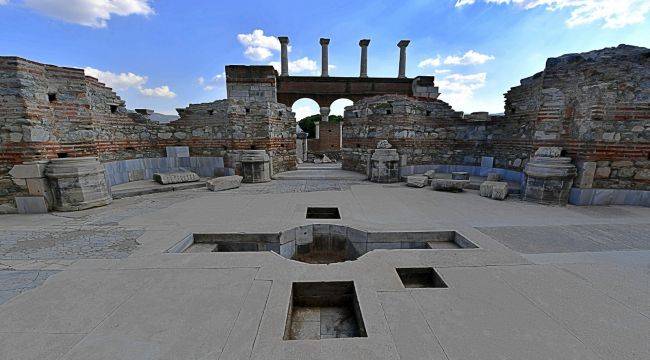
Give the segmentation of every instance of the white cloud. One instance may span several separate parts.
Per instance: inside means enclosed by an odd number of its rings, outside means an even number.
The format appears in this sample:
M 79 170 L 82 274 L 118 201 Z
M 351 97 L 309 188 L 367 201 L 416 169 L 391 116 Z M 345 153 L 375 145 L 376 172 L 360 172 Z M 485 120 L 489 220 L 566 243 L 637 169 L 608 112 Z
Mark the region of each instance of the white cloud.
M 436 67 L 441 65 L 441 61 L 440 56 L 435 57 L 437 58 L 428 58 L 423 60 L 419 62 L 418 66 L 419 68 Z
M 544 7 L 549 11 L 554 11 L 566 8 L 572 10 L 570 17 L 565 23 L 569 27 L 573 27 L 588 24 L 602 20 L 604 28 L 620 28 L 628 25 L 642 23 L 645 19 L 646 14 L 650 11 L 650 1 L 646 0 L 481 0 L 487 3 L 504 4 L 514 4 L 522 7 L 525 9 L 532 9 L 538 7 Z M 477 0 L 457 0 L 455 7 L 461 7 L 474 4 Z
M 245 55 L 250 59 L 256 61 L 260 61 L 265 60 L 273 56 L 271 50 L 261 47 L 247 47 L 244 52 Z
M 161 97 L 172 98 L 177 95 L 169 89 L 166 85 L 154 88 L 145 88 L 144 86 L 149 79 L 145 76 L 137 75 L 131 72 L 118 74 L 108 71 L 104 71 L 90 67 L 84 68 L 85 75 L 93 77 L 115 90 L 125 91 L 132 88 L 138 90 L 142 95 L 153 97 Z
M 197 79 L 197 83 L 206 91 L 212 91 L 224 86 L 226 77 L 225 73 L 214 75 L 211 79 L 207 80 L 202 76 Z
M 453 73 L 445 76 L 443 79 L 436 82 L 441 92 L 440 98 L 453 106 L 457 110 L 462 110 L 471 105 L 475 90 L 482 88 L 485 84 L 487 79 L 486 73 L 464 74 Z
M 288 65 L 289 65 L 289 72 L 294 74 L 299 73 L 310 72 L 315 73 L 320 69 L 317 65 L 316 61 L 312 60 L 307 57 L 302 58 L 294 61 L 290 61 Z M 277 61 L 273 61 L 268 64 L 271 65 L 279 72 L 281 71 L 281 64 Z
M 85 75 L 93 77 L 115 90 L 126 90 L 130 88 L 140 88 L 147 82 L 148 78 L 145 76 L 141 76 L 130 72 L 117 74 L 109 71 L 104 71 L 89 67 L 84 68 Z
M 279 52 L 281 48 L 280 43 L 277 37 L 264 35 L 264 31 L 260 29 L 255 29 L 252 33 L 246 34 L 238 34 L 237 37 L 238 41 L 245 47 L 244 54 L 246 56 L 251 60 L 258 61 L 266 60 L 272 56 L 274 51 Z M 291 50 L 290 45 L 287 51 Z
M 147 16 L 155 13 L 149 2 L 151 0 L 24 0 L 24 5 L 44 15 L 62 20 L 71 23 L 98 28 L 105 28 L 112 15 L 120 16 L 139 15 Z
M 451 70 L 449 69 L 436 69 L 434 72 L 434 73 L 439 74 L 446 74 L 451 72 Z
M 318 114 L 318 108 L 314 109 L 313 107 L 305 105 L 306 106 L 297 106 L 299 107 L 293 106 L 292 110 L 295 114 L 295 119 L 298 121 L 308 116 L 315 115 L 313 114 Z
M 153 97 L 159 97 L 172 98 L 177 97 L 175 93 L 171 91 L 167 85 L 166 85 L 154 88 L 140 88 L 139 91 L 142 94 L 146 96 Z
M 0 0 L 0 5 L 4 5 L 8 4 L 8 0 Z
M 482 54 L 473 50 L 468 50 L 464 55 L 460 56 L 448 56 L 444 59 L 443 63 L 447 65 L 477 65 L 482 64 L 488 61 L 495 59 L 494 56 Z

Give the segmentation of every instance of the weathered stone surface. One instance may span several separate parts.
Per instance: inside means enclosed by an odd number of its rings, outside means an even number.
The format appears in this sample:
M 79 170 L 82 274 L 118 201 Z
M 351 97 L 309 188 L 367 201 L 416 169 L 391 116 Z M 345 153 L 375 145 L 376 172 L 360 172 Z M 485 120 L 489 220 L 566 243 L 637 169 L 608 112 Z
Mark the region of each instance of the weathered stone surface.
M 44 177 L 46 167 L 49 161 L 38 161 L 34 162 L 29 162 L 13 166 L 9 173 L 12 177 L 17 179 L 38 178 Z
M 190 157 L 189 147 L 187 146 L 168 146 L 164 149 L 166 149 L 166 153 L 167 157 Z
M 641 169 L 637 171 L 634 177 L 634 179 L 639 180 L 650 180 L 650 169 Z
M 576 182 L 577 187 L 582 188 L 592 188 L 593 182 L 595 177 L 595 173 L 597 168 L 597 162 L 585 162 L 581 164 Z
M 487 176 L 486 180 L 489 181 L 500 181 L 501 179 L 501 174 L 492 172 L 493 173 L 488 173 Z
M 169 173 L 157 173 L 153 174 L 153 180 L 163 185 L 190 182 L 198 181 L 200 178 L 196 173 L 190 172 L 173 172 Z
M 392 148 L 392 146 L 388 140 L 382 140 L 377 143 L 377 149 L 388 149 Z
M 271 181 L 270 158 L 268 153 L 264 150 L 247 150 L 242 152 L 240 160 L 243 179 L 243 183 L 259 183 Z
M 376 148 L 374 151 L 370 159 L 370 181 L 381 183 L 394 183 L 400 181 L 399 174 L 399 166 L 400 158 L 396 149 L 388 148 Z
M 566 157 L 534 157 L 526 166 L 524 171 L 527 176 L 526 186 L 523 198 L 524 200 L 537 202 L 547 204 L 566 205 L 568 201 L 570 191 L 577 173 L 576 168 L 571 162 L 571 159 Z
M 239 187 L 242 181 L 243 177 L 236 175 L 228 176 L 219 177 L 211 179 L 206 182 L 207 189 L 211 191 L 220 191 L 232 189 Z
M 453 181 L 454 180 L 469 180 L 469 173 L 467 172 L 453 172 L 451 173 Z
M 608 179 L 611 173 L 611 167 L 607 166 L 603 167 L 599 167 L 596 169 L 594 178 L 597 179 Z
M 537 149 L 534 155 L 536 157 L 557 157 L 561 156 L 562 151 L 562 147 L 541 147 Z
M 78 158 L 68 158 L 52 159 L 46 169 L 46 174 L 51 188 L 54 201 L 53 207 L 57 210 L 62 211 L 75 211 L 110 204 L 112 200 L 106 180 L 104 166 L 94 157 L 82 157 Z
M 48 212 L 48 206 L 44 196 L 21 196 L 15 198 L 18 213 L 23 214 L 42 214 Z
M 489 181 L 484 181 L 480 186 L 479 192 L 481 196 L 485 197 L 489 197 L 496 200 L 503 200 L 507 197 L 508 193 L 508 186 L 507 182 Z
M 410 175 L 412 176 L 407 176 L 407 180 L 406 182 L 407 186 L 414 187 L 422 188 L 426 186 L 427 186 L 429 179 L 427 176 L 419 175 Z
M 460 192 L 469 184 L 470 180 L 464 180 L 442 179 L 432 179 L 431 185 L 434 190 L 443 191 Z

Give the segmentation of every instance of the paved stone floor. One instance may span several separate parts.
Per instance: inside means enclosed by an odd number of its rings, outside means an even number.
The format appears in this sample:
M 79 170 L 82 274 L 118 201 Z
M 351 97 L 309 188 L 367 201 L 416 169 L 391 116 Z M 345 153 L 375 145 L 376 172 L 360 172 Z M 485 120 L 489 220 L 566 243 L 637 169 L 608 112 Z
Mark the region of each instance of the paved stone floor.
M 650 208 L 618 206 L 600 207 L 550 207 L 510 199 L 500 202 L 478 196 L 477 192 L 449 193 L 407 187 L 403 184 L 378 185 L 356 180 L 293 179 L 246 185 L 234 190 L 213 193 L 201 188 L 115 200 L 110 206 L 71 213 L 0 216 L 0 359 L 396 359 L 650 359 Z M 405 250 L 374 250 L 353 261 L 325 265 L 305 264 L 269 252 L 213 253 L 169 253 L 165 251 L 193 233 L 275 232 L 310 223 L 340 224 L 367 231 L 421 231 L 454 230 L 478 245 L 477 249 Z M 367 337 L 312 340 L 284 340 L 293 282 L 353 281 Z M 397 267 L 434 267 L 448 288 L 405 288 L 396 272 Z M 307 206 L 339 207 L 341 220 L 306 220 Z

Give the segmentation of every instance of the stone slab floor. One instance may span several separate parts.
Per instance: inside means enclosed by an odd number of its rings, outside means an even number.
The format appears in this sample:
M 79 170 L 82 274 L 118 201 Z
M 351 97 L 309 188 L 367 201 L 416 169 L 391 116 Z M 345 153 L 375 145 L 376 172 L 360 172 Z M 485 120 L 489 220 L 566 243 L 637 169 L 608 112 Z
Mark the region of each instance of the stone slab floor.
M 442 359 L 650 359 L 650 208 L 617 206 L 603 207 L 549 207 L 509 199 L 503 202 L 482 198 L 474 191 L 456 194 L 409 188 L 401 184 L 382 185 L 351 181 L 280 180 L 218 193 L 198 189 L 120 199 L 109 206 L 80 212 L 24 216 L 14 215 L 0 216 L 0 359 L 19 359 L 388 359 L 401 360 Z M 303 264 L 269 252 L 215 253 L 168 253 L 164 252 L 191 233 L 232 232 L 273 232 L 316 222 L 345 225 L 369 231 L 456 230 L 480 247 L 476 249 L 409 250 L 375 250 L 356 260 L 328 265 Z M 309 340 L 284 340 L 293 282 L 353 281 L 367 337 Z M 394 269 L 398 267 L 434 267 L 448 288 L 405 288 Z M 341 220 L 305 220 L 306 206 L 334 206 L 340 208 Z

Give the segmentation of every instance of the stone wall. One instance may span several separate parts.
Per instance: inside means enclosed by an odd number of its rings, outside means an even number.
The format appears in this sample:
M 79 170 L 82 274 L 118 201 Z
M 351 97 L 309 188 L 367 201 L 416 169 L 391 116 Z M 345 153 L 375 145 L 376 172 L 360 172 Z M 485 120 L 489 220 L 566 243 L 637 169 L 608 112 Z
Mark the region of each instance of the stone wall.
M 393 96 L 382 96 L 365 99 L 346 109 L 343 128 L 344 168 L 358 171 L 365 168 L 363 161 L 379 140 L 387 139 L 405 156 L 408 165 L 429 164 L 453 164 L 478 165 L 482 156 L 494 156 L 496 167 L 521 171 L 534 151 L 541 146 L 561 146 L 579 167 L 581 174 L 578 186 L 583 187 L 650 190 L 650 49 L 622 45 L 581 54 L 570 54 L 548 60 L 544 71 L 522 80 L 520 84 L 506 93 L 505 116 L 490 116 L 484 113 L 464 115 L 455 111 L 442 101 Z
M 318 154 L 332 152 L 338 152 L 341 148 L 341 122 L 321 122 L 319 124 L 319 139 L 309 139 L 308 146 L 310 152 Z
M 147 116 L 127 110 L 124 103 L 115 92 L 93 78 L 85 76 L 83 70 L 42 64 L 15 57 L 0 57 L 0 202 L 8 202 L 16 195 L 24 192 L 23 188 L 13 183 L 7 174 L 13 165 L 26 161 L 62 157 L 97 156 L 102 162 L 139 158 L 156 158 L 165 156 L 165 146 L 189 146 L 192 156 L 224 157 L 226 167 L 236 168 L 239 150 L 254 148 L 268 150 L 273 159 L 275 171 L 282 171 L 295 167 L 295 119 L 289 108 L 276 102 L 253 98 L 221 100 L 212 103 L 192 105 L 185 109 L 179 109 L 180 119 L 169 124 L 162 124 L 149 120 Z

